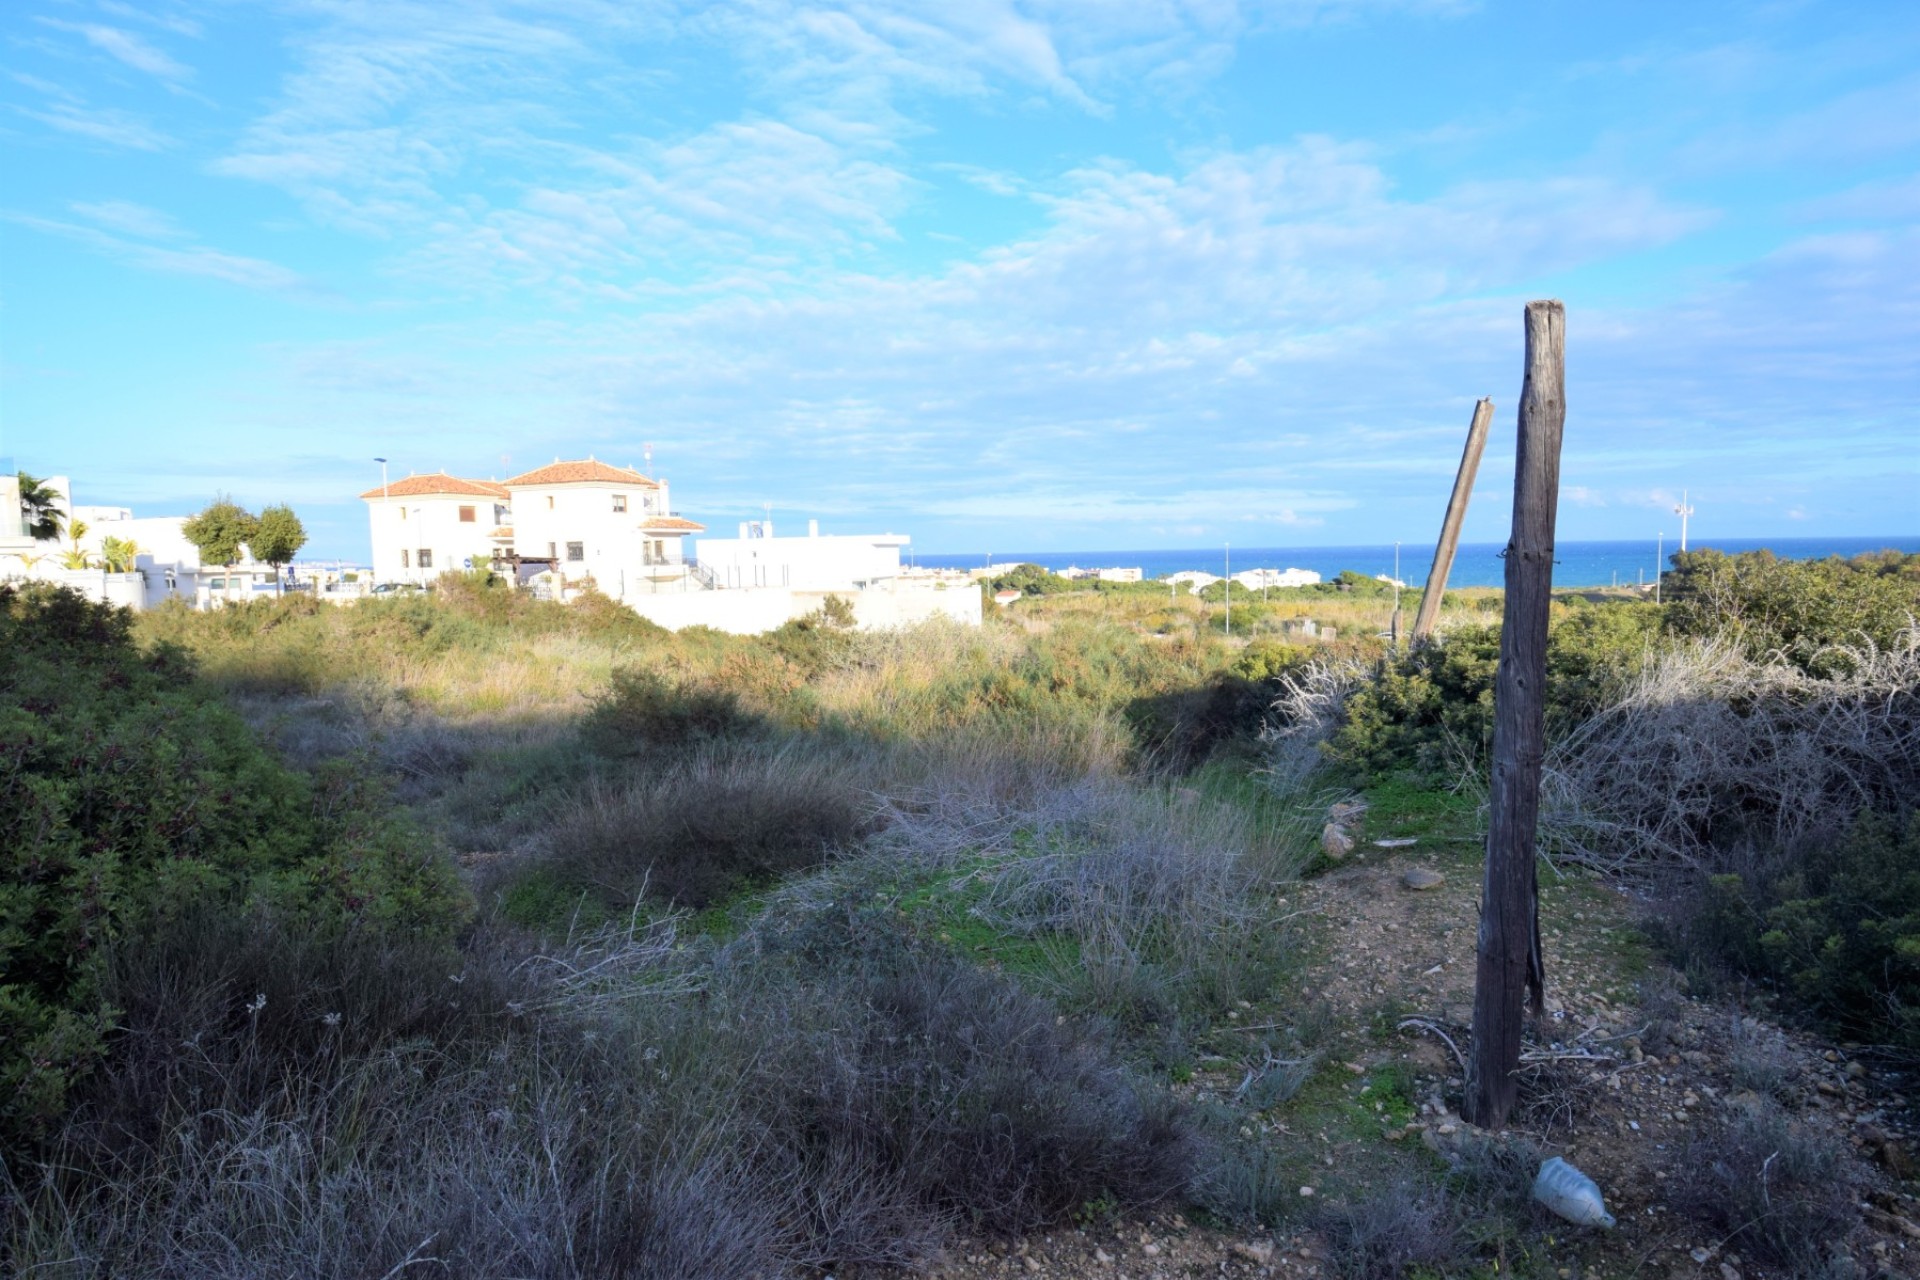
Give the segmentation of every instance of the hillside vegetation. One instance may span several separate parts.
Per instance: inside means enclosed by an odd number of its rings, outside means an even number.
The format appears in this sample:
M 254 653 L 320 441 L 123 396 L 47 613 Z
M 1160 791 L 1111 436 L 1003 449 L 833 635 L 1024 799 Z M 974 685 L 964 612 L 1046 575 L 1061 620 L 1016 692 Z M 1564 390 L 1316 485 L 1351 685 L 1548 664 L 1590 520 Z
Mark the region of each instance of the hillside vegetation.
M 1446 1102 L 1458 1079 L 1437 1037 L 1460 990 L 1426 948 L 1468 951 L 1499 593 L 1449 595 L 1441 644 L 1388 656 L 1386 600 L 1355 583 L 1232 605 L 1142 588 L 1041 591 L 971 628 L 854 633 L 832 608 L 759 638 L 661 631 L 608 601 L 541 604 L 476 576 L 446 578 L 431 596 L 336 608 L 300 598 L 133 618 L 50 591 L 0 599 L 0 821 L 8 835 L 0 891 L 1 1271 L 64 1276 L 770 1276 L 938 1265 L 999 1275 L 1122 1263 L 1144 1275 L 1175 1266 L 1370 1276 L 1626 1268 L 1608 1239 L 1568 1236 L 1526 1205 L 1535 1149 L 1596 1120 L 1605 1090 L 1536 1072 L 1520 1133 L 1463 1144 Z M 1665 1019 L 1677 1050 L 1713 1017 L 1656 980 L 1642 930 L 1664 946 L 1698 997 L 1772 993 L 1809 1024 L 1911 1053 L 1920 927 L 1914 557 L 1804 566 L 1703 552 L 1677 559 L 1668 606 L 1571 598 L 1554 605 L 1547 852 L 1574 876 L 1549 885 L 1548 914 L 1610 923 L 1566 940 L 1581 1009 L 1622 1028 L 1596 1062 Z M 1814 1195 L 1866 1177 L 1805 1134 L 1754 1219 L 1719 1217 L 1731 1202 L 1658 1204 L 1764 1277 L 1871 1253 L 1857 1211 Z M 1717 1142 L 1729 1169 L 1789 1115 L 1796 1067 L 1783 1066 L 1749 1133 L 1717 1118 L 1672 1140 Z M 1450 887 L 1399 904 L 1402 846 Z M 1661 910 L 1632 921 L 1601 878 L 1660 891 Z

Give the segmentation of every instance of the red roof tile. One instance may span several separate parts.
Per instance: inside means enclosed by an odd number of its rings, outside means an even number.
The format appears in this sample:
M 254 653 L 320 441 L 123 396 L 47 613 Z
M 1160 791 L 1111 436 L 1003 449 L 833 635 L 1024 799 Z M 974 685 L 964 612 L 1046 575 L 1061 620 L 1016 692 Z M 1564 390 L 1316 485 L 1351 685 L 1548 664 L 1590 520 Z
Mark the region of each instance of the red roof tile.
M 374 488 L 360 495 L 363 500 L 374 500 L 386 497 L 461 496 L 482 497 L 504 500 L 510 496 L 504 486 L 495 482 L 464 479 L 443 473 L 411 476 L 393 481 L 387 486 Z
M 653 531 L 704 532 L 706 526 L 677 516 L 652 517 L 643 523 L 642 530 Z
M 582 461 L 559 461 L 509 479 L 505 484 L 510 487 L 530 487 L 566 484 L 606 484 L 657 488 L 657 483 L 636 470 L 613 466 L 590 458 Z

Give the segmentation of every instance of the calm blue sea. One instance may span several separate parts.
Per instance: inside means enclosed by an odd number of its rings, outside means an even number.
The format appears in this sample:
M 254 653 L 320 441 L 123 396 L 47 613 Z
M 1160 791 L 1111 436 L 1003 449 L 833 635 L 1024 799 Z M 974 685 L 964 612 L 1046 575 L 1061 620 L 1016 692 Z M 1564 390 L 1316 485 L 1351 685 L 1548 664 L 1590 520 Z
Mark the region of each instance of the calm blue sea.
M 1653 579 L 1659 556 L 1655 540 L 1561 543 L 1554 573 L 1555 586 L 1578 587 L 1633 584 Z M 1042 552 L 993 551 L 993 563 L 1028 562 L 1056 570 L 1072 567 L 1139 567 L 1149 579 L 1188 569 L 1222 574 L 1226 563 L 1221 548 L 1182 550 Z M 1394 546 L 1232 548 L 1231 569 L 1235 573 L 1254 568 L 1300 568 L 1318 571 L 1326 580 L 1347 569 L 1369 575 L 1392 574 L 1395 566 Z M 1783 558 L 1806 559 L 1855 555 L 1887 548 L 1920 553 L 1920 535 L 1853 538 L 1694 539 L 1693 548 L 1711 547 L 1730 553 L 1766 548 Z M 1449 580 L 1449 586 L 1501 586 L 1504 578 L 1503 543 L 1462 543 Z M 1411 585 L 1423 584 L 1431 562 L 1432 546 L 1401 545 L 1398 577 Z M 986 555 L 915 555 L 914 563 L 929 567 L 974 568 L 986 563 Z M 1665 546 L 1670 557 L 1675 544 Z

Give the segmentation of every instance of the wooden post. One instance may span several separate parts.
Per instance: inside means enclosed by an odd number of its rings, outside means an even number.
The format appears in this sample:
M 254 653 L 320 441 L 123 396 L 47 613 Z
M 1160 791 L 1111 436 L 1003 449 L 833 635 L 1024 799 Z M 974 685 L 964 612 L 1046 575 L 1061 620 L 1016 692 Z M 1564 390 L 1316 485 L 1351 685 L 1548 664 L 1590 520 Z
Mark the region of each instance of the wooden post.
M 1544 975 L 1539 938 L 1535 844 L 1544 738 L 1544 688 L 1560 452 L 1564 421 L 1564 306 L 1558 300 L 1529 302 L 1525 310 L 1526 369 L 1520 405 L 1512 536 L 1506 552 L 1504 617 L 1496 682 L 1490 821 L 1479 932 L 1475 1000 L 1465 1114 L 1472 1123 L 1487 1129 L 1503 1128 L 1515 1101 L 1525 1002 L 1537 1016 L 1542 1012 Z
M 1411 642 L 1416 648 L 1429 638 L 1437 620 L 1478 468 L 1489 431 L 1493 410 L 1492 399 L 1483 398 L 1475 405 L 1465 446 L 1425 589 L 1412 632 Z

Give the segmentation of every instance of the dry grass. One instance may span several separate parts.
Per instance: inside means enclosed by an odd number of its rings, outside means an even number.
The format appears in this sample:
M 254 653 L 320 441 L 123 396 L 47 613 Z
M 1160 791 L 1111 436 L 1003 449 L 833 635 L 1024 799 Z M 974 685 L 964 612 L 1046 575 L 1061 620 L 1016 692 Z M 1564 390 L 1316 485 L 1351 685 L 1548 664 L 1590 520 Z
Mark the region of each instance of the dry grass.
M 1611 871 L 1654 863 L 1698 864 L 1715 850 L 1743 843 L 1790 850 L 1811 840 L 1837 838 L 1861 808 L 1895 809 L 1920 791 L 1920 633 L 1909 629 L 1890 650 L 1864 645 L 1823 651 L 1824 678 L 1781 656 L 1753 661 L 1730 640 L 1695 641 L 1655 655 L 1620 698 L 1552 746 L 1543 780 L 1542 834 L 1561 855 Z

